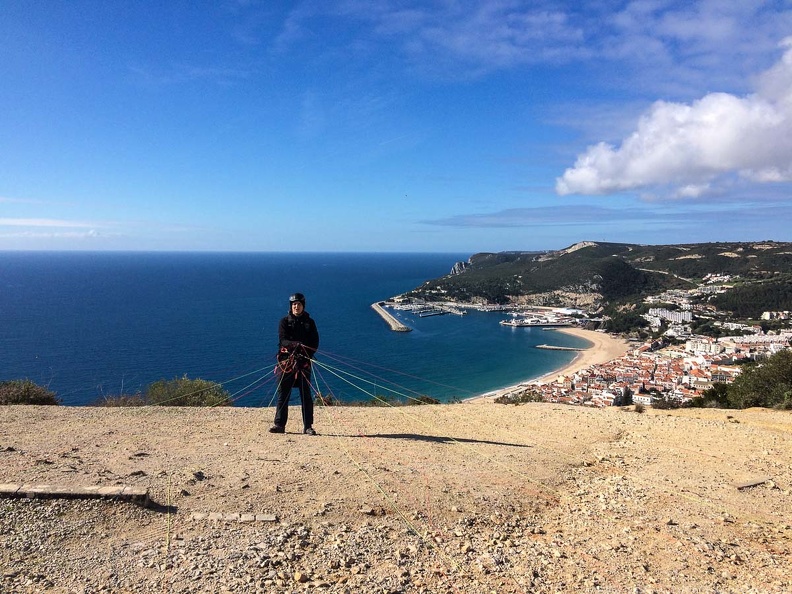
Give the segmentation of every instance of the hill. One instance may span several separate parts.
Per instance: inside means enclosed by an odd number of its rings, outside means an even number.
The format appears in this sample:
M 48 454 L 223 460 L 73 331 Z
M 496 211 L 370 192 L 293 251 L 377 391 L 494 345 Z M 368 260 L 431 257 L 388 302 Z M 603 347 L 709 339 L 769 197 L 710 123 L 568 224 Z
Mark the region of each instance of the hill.
M 315 436 L 266 434 L 273 409 L 4 407 L 0 423 L 0 474 L 3 482 L 70 486 L 131 484 L 148 488 L 154 504 L 149 509 L 115 501 L 0 499 L 0 592 L 293 592 L 297 591 L 418 593 L 463 592 L 785 592 L 792 589 L 792 418 L 788 413 L 758 409 L 727 411 L 713 409 L 635 412 L 616 408 L 602 410 L 546 404 L 507 406 L 481 401 L 406 409 L 318 408 Z
M 741 243 L 733 242 L 655 246 L 585 241 L 559 251 L 543 252 L 511 252 L 474 254 L 467 262 L 457 264 L 449 275 L 426 282 L 407 295 L 433 300 L 484 301 L 491 303 L 523 303 L 543 305 L 583 307 L 594 312 L 609 303 L 635 300 L 670 289 L 687 289 L 697 287 L 714 275 L 730 279 L 741 303 L 752 302 L 751 311 L 792 309 L 792 244 L 779 242 Z M 747 285 L 763 287 L 749 289 L 744 297 L 739 296 Z

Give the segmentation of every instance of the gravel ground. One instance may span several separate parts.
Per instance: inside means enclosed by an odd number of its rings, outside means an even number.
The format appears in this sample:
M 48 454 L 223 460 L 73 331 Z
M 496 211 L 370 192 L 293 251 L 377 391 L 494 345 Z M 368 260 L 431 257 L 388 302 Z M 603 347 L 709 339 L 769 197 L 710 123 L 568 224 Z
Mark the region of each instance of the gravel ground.
M 73 486 L 126 484 L 147 487 L 153 502 L 147 507 L 120 500 L 0 498 L 1 592 L 349 592 L 405 593 L 574 592 L 792 592 L 790 545 L 792 537 L 792 416 L 788 413 L 755 409 L 744 411 L 669 411 L 595 410 L 546 404 L 503 406 L 484 400 L 463 404 L 386 409 L 333 408 L 317 410 L 317 436 L 266 434 L 271 409 L 110 409 L 59 407 L 3 407 L 0 423 L 0 482 Z M 752 479 L 760 482 L 752 487 L 737 488 Z

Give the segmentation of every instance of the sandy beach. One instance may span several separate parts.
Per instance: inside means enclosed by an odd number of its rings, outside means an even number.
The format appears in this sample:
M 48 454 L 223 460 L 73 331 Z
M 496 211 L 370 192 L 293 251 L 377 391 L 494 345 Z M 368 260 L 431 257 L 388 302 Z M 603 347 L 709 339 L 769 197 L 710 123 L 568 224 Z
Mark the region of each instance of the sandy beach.
M 629 349 L 629 344 L 625 339 L 612 336 L 608 334 L 579 328 L 560 328 L 556 331 L 585 339 L 593 344 L 579 353 L 570 363 L 562 368 L 544 375 L 531 381 L 531 383 L 545 383 L 553 380 L 562 375 L 570 375 L 589 366 L 603 363 L 623 356 Z
M 629 349 L 629 344 L 625 339 L 612 336 L 606 333 L 570 327 L 557 329 L 556 331 L 582 338 L 592 344 L 584 350 L 580 350 L 578 354 L 570 363 L 563 367 L 536 378 L 527 379 L 517 384 L 483 394 L 469 400 L 474 401 L 489 400 L 522 388 L 529 384 L 539 384 L 551 382 L 560 376 L 572 374 L 589 366 L 603 363 L 623 356 Z

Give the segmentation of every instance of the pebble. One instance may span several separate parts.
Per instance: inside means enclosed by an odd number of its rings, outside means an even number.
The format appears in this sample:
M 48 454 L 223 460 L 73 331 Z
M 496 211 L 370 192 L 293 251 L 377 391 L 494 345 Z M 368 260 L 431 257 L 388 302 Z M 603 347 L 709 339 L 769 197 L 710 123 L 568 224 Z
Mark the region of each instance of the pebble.
M 309 591 L 400 594 L 469 592 L 546 593 L 568 590 L 646 591 L 648 583 L 657 591 L 673 591 L 671 564 L 678 563 L 678 551 L 663 561 L 651 547 L 672 534 L 680 551 L 694 552 L 684 570 L 684 583 L 711 584 L 712 577 L 724 584 L 744 583 L 748 575 L 762 576 L 769 564 L 778 569 L 777 584 L 789 566 L 785 556 L 769 557 L 772 547 L 744 547 L 733 534 L 721 539 L 705 525 L 696 530 L 655 532 L 662 525 L 691 524 L 684 514 L 649 516 L 644 521 L 629 516 L 616 523 L 611 513 L 595 513 L 605 482 L 593 484 L 574 500 L 575 513 L 525 513 L 521 510 L 494 512 L 498 504 L 488 500 L 485 513 L 477 514 L 471 508 L 421 523 L 419 535 L 395 514 L 364 513 L 375 508 L 352 506 L 336 521 L 264 518 L 250 513 L 220 512 L 213 521 L 209 512 L 185 512 L 171 519 L 176 527 L 168 539 L 166 519 L 162 512 L 100 500 L 0 500 L 0 548 L 3 552 L 0 592 L 44 592 L 56 587 L 58 592 L 88 594 L 104 592 L 193 594 L 207 592 L 294 594 Z M 791 527 L 783 522 L 758 535 L 781 543 Z M 722 513 L 723 521 L 712 523 L 724 534 L 741 525 Z M 651 568 L 644 562 L 649 554 L 653 560 Z

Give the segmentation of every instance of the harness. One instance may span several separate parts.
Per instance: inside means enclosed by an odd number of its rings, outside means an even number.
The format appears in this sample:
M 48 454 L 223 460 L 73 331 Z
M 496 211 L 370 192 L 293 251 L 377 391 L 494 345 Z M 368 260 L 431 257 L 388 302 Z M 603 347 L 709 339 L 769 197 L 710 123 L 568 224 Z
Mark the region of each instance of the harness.
M 305 352 L 305 347 L 301 345 L 295 348 L 281 347 L 276 356 L 277 362 L 274 372 L 289 375 L 293 373 L 296 379 L 299 373 L 308 370 L 311 364 L 310 358 Z M 290 331 L 290 335 L 294 336 L 294 331 L 297 326 L 301 324 L 306 332 L 310 329 L 310 323 L 307 319 L 303 321 L 290 315 L 287 320 L 287 323 Z
M 277 361 L 275 372 L 279 372 L 284 375 L 288 375 L 294 373 L 295 377 L 302 371 L 307 370 L 310 366 L 310 358 L 302 354 L 297 353 L 295 349 L 288 349 L 282 346 L 276 357 Z

